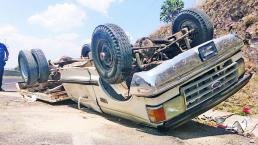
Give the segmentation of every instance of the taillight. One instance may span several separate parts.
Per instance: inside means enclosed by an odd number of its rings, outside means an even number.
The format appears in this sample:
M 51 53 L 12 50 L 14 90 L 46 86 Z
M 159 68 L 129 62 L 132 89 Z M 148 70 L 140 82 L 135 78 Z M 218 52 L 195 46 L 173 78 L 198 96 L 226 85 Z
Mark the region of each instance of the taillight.
M 163 106 L 158 106 L 160 107 L 147 107 L 147 111 L 149 118 L 152 123 L 159 123 L 166 120 L 165 112 Z

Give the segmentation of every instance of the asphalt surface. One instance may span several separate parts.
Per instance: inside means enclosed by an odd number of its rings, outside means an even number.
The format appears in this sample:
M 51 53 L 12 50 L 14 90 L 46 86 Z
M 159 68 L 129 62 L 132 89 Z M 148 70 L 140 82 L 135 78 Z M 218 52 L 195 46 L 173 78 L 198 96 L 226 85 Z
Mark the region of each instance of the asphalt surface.
M 249 145 L 258 144 L 258 141 L 227 132 L 223 130 L 197 123 L 192 121 L 174 130 L 171 130 L 167 132 L 160 132 L 155 129 L 147 127 L 125 120 L 107 115 L 99 114 L 86 108 L 79 110 L 75 107 L 78 105 L 71 101 L 66 101 L 61 103 L 51 104 L 39 101 L 33 102 L 29 102 L 23 99 L 18 93 L 12 92 L 4 92 L 0 94 L 0 145 L 26 145 L 30 144 L 37 145 L 97 145 L 107 145 L 111 144 L 124 145 L 130 145 L 134 144 L 138 145 L 165 145 L 169 144 L 178 145 L 184 144 L 199 145 L 226 145 L 230 144 L 235 145 Z M 5 86 L 8 89 L 12 89 L 15 87 Z

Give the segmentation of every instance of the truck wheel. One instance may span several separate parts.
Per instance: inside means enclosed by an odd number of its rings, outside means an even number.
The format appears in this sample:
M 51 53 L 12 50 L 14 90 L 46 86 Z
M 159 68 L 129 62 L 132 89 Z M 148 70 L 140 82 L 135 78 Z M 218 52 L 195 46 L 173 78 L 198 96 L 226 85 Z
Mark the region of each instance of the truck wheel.
M 81 56 L 84 57 L 89 57 L 89 53 L 91 50 L 90 45 L 88 44 L 84 44 L 86 45 L 83 45 L 81 52 Z
M 31 85 L 36 83 L 38 79 L 38 73 L 37 64 L 35 59 L 31 53 L 30 51 L 25 50 L 21 50 L 19 53 L 18 57 L 19 69 L 20 69 L 21 75 L 24 81 L 27 85 Z
M 42 50 L 40 49 L 32 49 L 31 52 L 36 61 L 37 64 L 38 74 L 39 72 L 38 77 L 38 81 L 41 83 L 47 82 L 49 77 L 49 69 L 48 62 Z
M 111 84 L 115 84 L 123 82 L 130 75 L 132 67 L 132 51 L 130 43 L 128 38 L 124 31 L 118 26 L 113 24 L 107 24 L 105 25 L 101 25 L 96 28 L 93 34 L 92 39 L 92 55 L 95 66 L 101 78 L 105 80 L 107 82 Z
M 212 39 L 213 39 L 214 30 L 212 21 L 210 19 L 208 15 L 204 12 L 198 9 L 191 8 L 193 9 L 189 9 L 181 11 L 176 17 L 172 23 L 172 33 L 175 33 L 179 31 L 183 28 L 194 29 L 194 32 L 189 36 L 192 41 L 191 43 L 191 47 L 194 47 Z

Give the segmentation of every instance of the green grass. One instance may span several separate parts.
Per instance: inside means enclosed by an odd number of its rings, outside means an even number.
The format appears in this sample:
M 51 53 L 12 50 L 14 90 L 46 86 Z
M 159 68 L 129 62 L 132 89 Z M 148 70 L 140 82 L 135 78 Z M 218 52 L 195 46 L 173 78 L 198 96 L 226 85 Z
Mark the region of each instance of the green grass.
M 4 72 L 4 76 L 12 76 L 10 77 L 15 76 L 20 77 L 20 72 L 19 71 L 9 70 L 5 70 Z
M 3 76 L 4 79 L 22 79 L 22 77 L 20 76 Z

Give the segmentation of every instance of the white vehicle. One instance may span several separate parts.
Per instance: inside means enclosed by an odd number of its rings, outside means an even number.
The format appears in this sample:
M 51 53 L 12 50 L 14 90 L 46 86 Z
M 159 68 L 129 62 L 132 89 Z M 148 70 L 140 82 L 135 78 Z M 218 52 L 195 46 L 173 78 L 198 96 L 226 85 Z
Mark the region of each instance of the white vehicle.
M 66 96 L 61 99 L 71 99 L 98 112 L 112 115 L 124 118 L 150 126 L 159 128 L 170 127 L 174 128 L 179 126 L 215 106 L 234 94 L 246 84 L 252 76 L 246 72 L 243 57 L 241 50 L 244 44 L 241 39 L 231 33 L 227 35 L 219 38 L 213 39 L 213 27 L 212 23 L 206 14 L 199 10 L 193 9 L 188 9 L 181 12 L 173 21 L 173 35 L 165 39 L 158 39 L 142 38 L 135 46 L 131 45 L 128 38 L 123 30 L 119 26 L 112 24 L 101 25 L 96 28 L 93 34 L 91 46 L 86 44 L 84 47 L 91 47 L 91 52 L 83 55 L 88 57 L 75 61 L 72 59 L 52 64 L 46 60 L 43 53 L 39 50 L 25 51 L 21 51 L 19 57 L 20 70 L 25 81 L 18 86 L 24 94 L 35 94 L 40 92 L 57 97 L 56 93 L 62 92 L 60 96 Z

